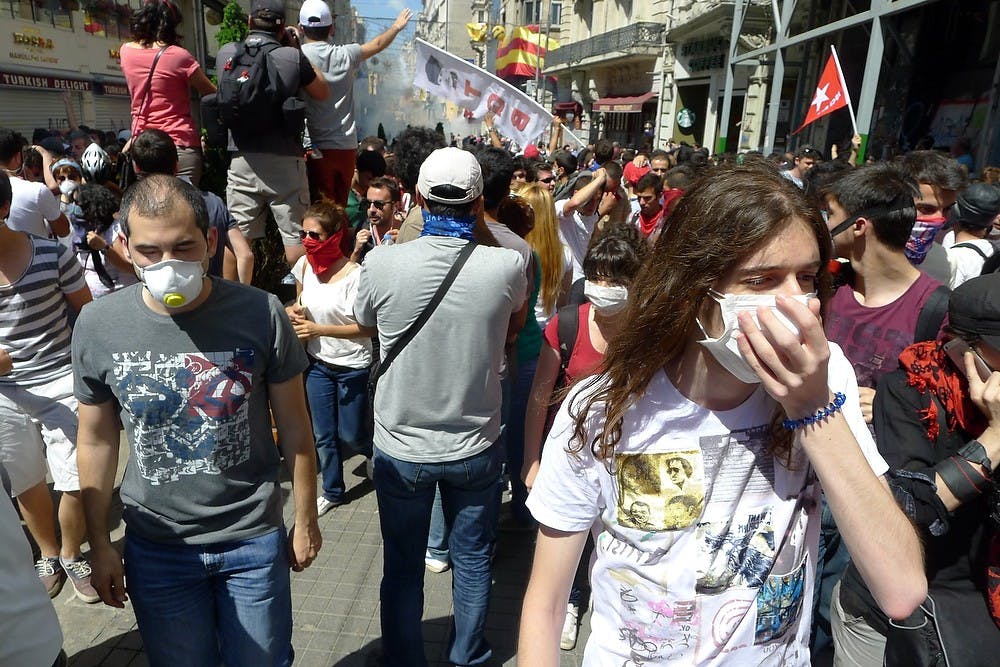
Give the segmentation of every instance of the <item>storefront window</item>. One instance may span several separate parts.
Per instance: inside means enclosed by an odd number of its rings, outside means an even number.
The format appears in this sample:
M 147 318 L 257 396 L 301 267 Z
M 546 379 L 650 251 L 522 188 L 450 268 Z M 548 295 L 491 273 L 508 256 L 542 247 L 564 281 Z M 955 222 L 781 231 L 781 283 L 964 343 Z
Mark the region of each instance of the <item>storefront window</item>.
M 71 30 L 73 25 L 71 11 L 80 7 L 76 0 L 0 0 L 0 11 L 13 18 L 40 23 Z
M 9 13 L 12 18 L 18 18 L 26 20 L 34 20 L 33 3 L 29 0 L 0 0 L 0 7 L 5 8 L 5 13 Z

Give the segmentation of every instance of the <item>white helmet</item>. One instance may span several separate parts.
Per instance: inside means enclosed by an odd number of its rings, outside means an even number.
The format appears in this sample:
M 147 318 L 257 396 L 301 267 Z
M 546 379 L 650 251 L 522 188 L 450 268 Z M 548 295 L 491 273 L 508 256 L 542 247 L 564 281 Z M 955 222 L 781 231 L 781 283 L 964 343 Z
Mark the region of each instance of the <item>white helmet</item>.
M 80 163 L 82 176 L 90 183 L 102 185 L 110 180 L 112 168 L 110 157 L 106 151 L 97 143 L 90 143 L 86 148 L 81 158 Z

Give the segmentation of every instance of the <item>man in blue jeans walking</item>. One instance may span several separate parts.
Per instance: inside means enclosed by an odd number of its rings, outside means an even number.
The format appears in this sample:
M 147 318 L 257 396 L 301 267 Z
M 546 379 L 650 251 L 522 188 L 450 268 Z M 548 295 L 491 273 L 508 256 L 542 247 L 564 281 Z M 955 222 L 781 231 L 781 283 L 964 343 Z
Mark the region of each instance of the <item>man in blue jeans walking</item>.
M 278 299 L 254 288 L 206 276 L 206 267 L 219 236 L 209 225 L 204 198 L 194 187 L 170 175 L 149 175 L 124 194 L 119 218 L 126 248 L 141 282 L 107 296 L 82 311 L 74 329 L 73 352 L 74 389 L 80 403 L 78 457 L 84 506 L 89 522 L 94 587 L 105 604 L 119 608 L 130 597 L 150 665 L 291 665 L 292 659 L 289 567 L 297 571 L 310 565 L 322 544 L 317 522 L 315 452 L 302 382 L 308 360 Z M 107 520 L 119 451 L 119 418 L 132 450 L 120 492 L 126 526 L 124 563 L 109 539 Z M 294 487 L 295 525 L 285 536 L 279 480 L 280 455 L 289 466 Z M 278 447 L 271 434 L 271 415 L 278 430 Z
M 458 666 L 486 664 L 493 652 L 484 635 L 491 585 L 490 553 L 499 507 L 497 484 L 502 459 L 498 446 L 501 400 L 500 375 L 505 342 L 510 336 L 512 318 L 523 305 L 526 289 L 524 261 L 516 251 L 477 245 L 434 311 L 380 378 L 375 401 L 374 476 L 384 548 L 381 606 L 382 643 L 385 667 L 422 667 L 427 665 L 422 639 L 424 557 L 435 487 L 439 486 L 445 518 L 451 529 L 449 543 L 453 572 L 454 619 L 449 644 L 449 661 Z M 434 151 L 421 166 L 417 186 L 417 201 L 424 211 L 421 237 L 408 243 L 372 249 L 363 265 L 355 311 L 359 325 L 377 328 L 383 360 L 426 308 L 463 249 L 473 241 L 473 229 L 482 218 L 483 177 L 474 155 L 451 146 Z

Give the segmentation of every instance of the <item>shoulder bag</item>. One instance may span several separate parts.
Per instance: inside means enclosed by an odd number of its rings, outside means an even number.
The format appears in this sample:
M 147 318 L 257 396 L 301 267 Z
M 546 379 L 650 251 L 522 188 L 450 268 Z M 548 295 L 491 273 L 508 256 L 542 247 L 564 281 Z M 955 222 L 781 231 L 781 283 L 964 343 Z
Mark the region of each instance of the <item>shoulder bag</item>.
M 118 159 L 118 185 L 122 193 L 137 180 L 130 153 L 131 142 L 135 139 L 136 134 L 137 121 L 144 116 L 148 108 L 154 71 L 161 56 L 168 47 L 164 46 L 159 49 L 152 62 L 147 78 L 142 100 L 139 106 L 139 115 L 133 119 L 129 141 L 120 153 Z

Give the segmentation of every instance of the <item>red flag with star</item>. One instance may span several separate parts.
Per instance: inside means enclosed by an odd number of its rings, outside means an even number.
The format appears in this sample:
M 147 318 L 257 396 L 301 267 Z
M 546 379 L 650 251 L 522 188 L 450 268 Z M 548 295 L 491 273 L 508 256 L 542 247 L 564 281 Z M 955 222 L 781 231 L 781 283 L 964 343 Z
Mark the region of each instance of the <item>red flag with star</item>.
M 809 124 L 826 115 L 849 104 L 847 89 L 843 82 L 835 56 L 831 54 L 826 63 L 821 76 L 804 122 L 793 134 L 797 134 Z

